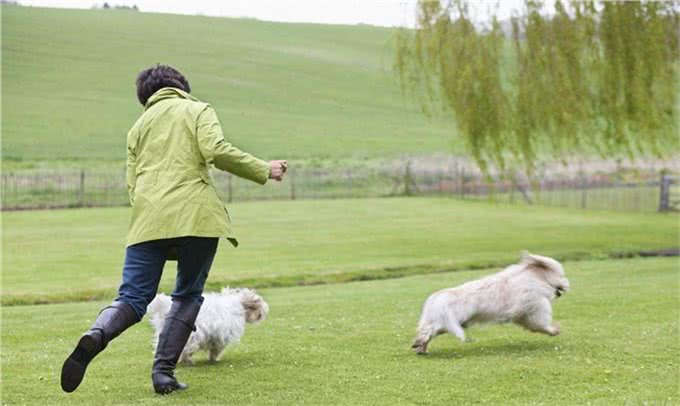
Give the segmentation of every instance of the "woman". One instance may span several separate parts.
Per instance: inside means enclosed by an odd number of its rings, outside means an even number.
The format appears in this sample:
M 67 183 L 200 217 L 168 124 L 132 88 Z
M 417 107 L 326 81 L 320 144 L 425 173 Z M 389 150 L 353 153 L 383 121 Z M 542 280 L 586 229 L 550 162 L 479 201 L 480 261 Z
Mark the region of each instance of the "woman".
M 121 285 L 116 300 L 101 311 L 93 325 L 81 338 L 62 368 L 61 385 L 65 392 L 73 392 L 83 379 L 88 364 L 113 339 L 144 316 L 148 304 L 155 297 L 165 261 L 175 258 L 178 262 L 176 285 L 172 295 L 173 302 L 160 337 L 153 364 L 152 379 L 155 392 L 163 394 L 188 387 L 174 378 L 174 370 L 179 356 L 192 330 L 203 299 L 202 292 L 217 248 L 219 236 L 227 238 L 235 247 L 238 243 L 231 230 L 229 215 L 215 188 L 208 170 L 211 165 L 263 185 L 269 179 L 281 180 L 287 168 L 286 161 L 276 160 L 268 163 L 241 151 L 226 141 L 213 108 L 190 95 L 190 86 L 182 74 L 170 66 L 160 64 L 140 72 L 136 81 L 138 98 L 145 110 L 127 135 L 127 185 L 132 209 Z

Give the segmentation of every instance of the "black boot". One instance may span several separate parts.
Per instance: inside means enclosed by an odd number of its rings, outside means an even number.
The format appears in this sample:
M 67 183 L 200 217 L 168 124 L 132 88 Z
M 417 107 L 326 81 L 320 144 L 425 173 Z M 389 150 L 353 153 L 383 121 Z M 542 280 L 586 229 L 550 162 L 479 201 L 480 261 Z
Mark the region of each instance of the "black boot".
M 102 309 L 92 327 L 82 336 L 73 352 L 69 356 L 63 364 L 61 375 L 61 387 L 66 392 L 72 392 L 78 387 L 82 380 L 86 371 L 87 366 L 94 357 L 106 347 L 108 343 L 129 327 L 139 321 L 139 317 L 131 306 L 125 303 L 115 301 L 110 305 Z
M 201 304 L 192 301 L 188 301 L 173 300 L 172 306 L 166 317 L 162 332 L 161 332 L 154 360 L 152 374 L 152 380 L 155 392 L 161 394 L 167 394 L 177 390 L 187 389 L 187 385 L 179 382 L 174 376 L 174 372 L 177 362 L 192 331 L 195 331 L 194 323 L 199 311 Z

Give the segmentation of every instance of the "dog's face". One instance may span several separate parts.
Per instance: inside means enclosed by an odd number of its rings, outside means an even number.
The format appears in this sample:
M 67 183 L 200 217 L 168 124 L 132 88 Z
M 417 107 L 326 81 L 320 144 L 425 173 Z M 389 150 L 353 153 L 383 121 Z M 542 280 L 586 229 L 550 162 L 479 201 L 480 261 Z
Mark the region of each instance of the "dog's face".
M 565 271 L 561 263 L 552 258 L 543 256 L 536 255 L 525 252 L 522 256 L 522 263 L 526 266 L 537 270 L 537 273 L 541 274 L 550 285 L 555 288 L 555 295 L 559 297 L 570 289 L 570 285 L 569 281 L 566 277 Z
M 253 301 L 242 302 L 243 306 L 246 311 L 246 321 L 249 323 L 257 323 L 265 319 L 268 313 L 268 306 L 266 302 L 258 295 L 253 295 L 257 297 Z
M 232 289 L 224 288 L 221 293 L 224 295 L 233 294 L 238 295 L 240 301 L 245 311 L 246 322 L 251 323 L 258 323 L 266 318 L 270 307 L 268 305 L 261 296 L 251 289 Z
M 570 285 L 569 281 L 566 277 L 564 270 L 562 266 L 559 262 L 555 261 L 559 266 L 559 269 L 554 269 L 556 270 L 549 269 L 547 279 L 550 284 L 555 288 L 555 297 L 558 298 L 560 297 L 570 289 Z
M 556 286 L 556 296 L 559 297 L 570 289 L 570 285 L 569 281 L 566 277 L 566 276 L 562 275 L 558 280 Z
M 548 271 L 550 275 L 548 279 L 551 283 L 556 289 L 556 296 L 559 297 L 570 289 L 570 284 L 567 278 L 562 264 L 551 258 L 547 258 L 552 261 L 551 267 L 550 265 Z

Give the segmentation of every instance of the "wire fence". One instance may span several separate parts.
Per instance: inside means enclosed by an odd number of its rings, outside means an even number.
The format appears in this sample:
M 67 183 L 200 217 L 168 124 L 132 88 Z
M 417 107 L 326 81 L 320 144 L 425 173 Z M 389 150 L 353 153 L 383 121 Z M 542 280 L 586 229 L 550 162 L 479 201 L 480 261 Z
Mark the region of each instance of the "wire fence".
M 419 167 L 408 162 L 404 164 L 372 167 L 290 169 L 284 182 L 269 182 L 264 187 L 217 170 L 212 174 L 218 194 L 227 202 L 262 200 L 279 200 L 382 197 L 411 195 L 438 196 L 499 202 L 627 211 L 677 211 L 680 200 L 680 178 L 666 172 L 629 170 L 545 174 L 530 179 L 520 176 L 487 177 L 472 168 L 461 165 L 451 165 L 444 167 Z M 59 169 L 61 170 L 22 170 L 3 173 L 1 177 L 1 196 L 2 210 L 10 210 L 129 205 L 124 171 Z

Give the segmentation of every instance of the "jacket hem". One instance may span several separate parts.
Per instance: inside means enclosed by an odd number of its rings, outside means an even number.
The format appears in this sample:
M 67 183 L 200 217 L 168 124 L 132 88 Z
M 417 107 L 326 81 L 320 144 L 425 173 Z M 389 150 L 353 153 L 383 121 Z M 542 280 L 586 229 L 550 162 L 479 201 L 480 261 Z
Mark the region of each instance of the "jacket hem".
M 195 237 L 218 238 L 224 238 L 228 240 L 234 247 L 238 247 L 239 243 L 237 239 L 232 235 L 227 235 L 221 234 L 217 235 L 213 234 L 190 233 L 186 234 L 160 235 L 151 236 L 132 240 L 128 240 L 126 243 L 126 248 L 134 245 L 150 241 L 166 239 L 186 237 Z

